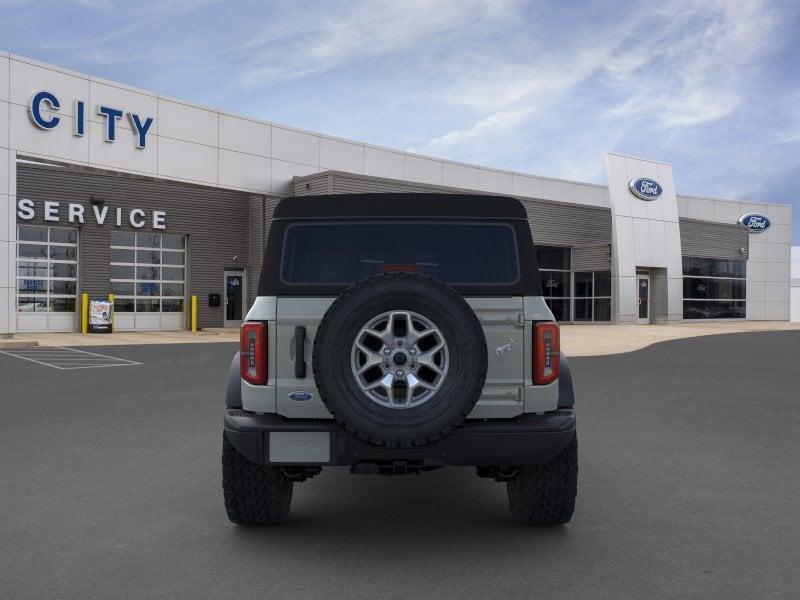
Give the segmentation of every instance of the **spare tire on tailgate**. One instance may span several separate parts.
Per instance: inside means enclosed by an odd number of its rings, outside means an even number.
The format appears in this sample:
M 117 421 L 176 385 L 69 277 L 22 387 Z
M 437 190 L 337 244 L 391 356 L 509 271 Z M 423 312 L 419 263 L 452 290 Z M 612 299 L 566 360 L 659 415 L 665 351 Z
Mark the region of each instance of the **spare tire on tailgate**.
M 485 336 L 475 313 L 459 294 L 442 282 L 420 274 L 391 272 L 369 278 L 355 284 L 335 300 L 321 321 L 315 337 L 313 353 L 313 370 L 321 398 L 334 418 L 351 433 L 373 444 L 392 447 L 413 447 L 435 442 L 454 430 L 472 410 L 480 395 L 486 377 L 487 355 Z

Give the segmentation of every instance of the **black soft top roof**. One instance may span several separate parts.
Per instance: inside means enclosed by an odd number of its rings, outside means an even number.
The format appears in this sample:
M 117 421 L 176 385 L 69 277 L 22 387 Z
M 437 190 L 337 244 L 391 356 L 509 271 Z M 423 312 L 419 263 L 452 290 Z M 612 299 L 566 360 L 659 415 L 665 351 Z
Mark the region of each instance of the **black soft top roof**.
M 275 209 L 266 245 L 258 291 L 259 296 L 334 296 L 342 293 L 350 285 L 302 285 L 288 284 L 281 279 L 283 264 L 284 240 L 287 230 L 299 221 L 310 220 L 370 220 L 389 219 L 412 220 L 448 219 L 455 220 L 466 219 L 497 220 L 505 223 L 514 229 L 518 252 L 520 276 L 516 283 L 509 285 L 453 285 L 460 294 L 478 296 L 543 295 L 536 256 L 525 208 L 519 201 L 511 197 L 469 194 L 417 193 L 366 193 L 353 194 L 317 195 L 285 198 Z
M 363 193 L 361 194 L 334 194 L 292 197 L 282 200 L 276 207 L 273 215 L 273 219 L 362 218 L 427 217 L 501 219 L 527 220 L 527 213 L 521 202 L 514 198 L 502 196 L 467 194 L 429 193 Z

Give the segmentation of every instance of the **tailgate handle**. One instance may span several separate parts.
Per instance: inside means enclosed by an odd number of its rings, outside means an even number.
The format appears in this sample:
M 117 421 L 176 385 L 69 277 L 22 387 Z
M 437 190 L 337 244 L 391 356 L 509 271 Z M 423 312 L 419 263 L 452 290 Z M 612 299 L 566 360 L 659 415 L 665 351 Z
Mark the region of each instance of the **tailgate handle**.
M 306 330 L 304 326 L 295 326 L 295 374 L 296 378 L 306 378 L 305 346 Z

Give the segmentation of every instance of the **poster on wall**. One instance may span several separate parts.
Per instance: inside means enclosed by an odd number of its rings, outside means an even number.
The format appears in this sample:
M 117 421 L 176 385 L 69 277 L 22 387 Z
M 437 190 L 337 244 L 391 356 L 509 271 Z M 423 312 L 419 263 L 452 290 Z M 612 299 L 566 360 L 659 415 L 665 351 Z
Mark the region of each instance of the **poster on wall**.
M 89 333 L 112 333 L 112 328 L 113 307 L 111 302 L 107 300 L 91 300 L 89 304 L 89 310 L 88 329 Z

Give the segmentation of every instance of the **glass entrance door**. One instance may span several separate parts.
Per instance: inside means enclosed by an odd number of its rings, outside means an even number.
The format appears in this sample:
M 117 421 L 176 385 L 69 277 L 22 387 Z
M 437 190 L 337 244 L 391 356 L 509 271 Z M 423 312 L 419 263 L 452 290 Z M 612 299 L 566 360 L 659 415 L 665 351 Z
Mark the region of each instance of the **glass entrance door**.
M 649 291 L 649 275 L 637 275 L 638 305 L 638 323 L 642 324 L 646 324 L 650 322 L 649 315 L 649 300 L 650 296 Z
M 241 325 L 243 319 L 244 303 L 244 271 L 225 271 L 224 278 L 225 289 L 224 306 L 224 327 L 236 327 Z

